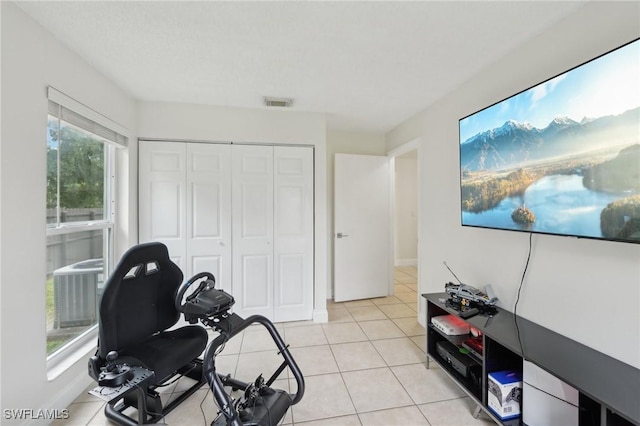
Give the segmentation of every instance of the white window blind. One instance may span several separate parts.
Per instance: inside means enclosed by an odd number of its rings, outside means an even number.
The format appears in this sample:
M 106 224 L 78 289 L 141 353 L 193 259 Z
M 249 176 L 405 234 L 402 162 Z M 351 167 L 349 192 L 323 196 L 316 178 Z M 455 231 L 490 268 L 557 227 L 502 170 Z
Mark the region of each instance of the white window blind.
M 50 86 L 48 88 L 48 100 L 49 98 L 48 110 L 49 114 L 77 127 L 94 134 L 119 147 L 124 147 L 128 146 L 128 139 L 125 135 L 128 131 L 123 127 L 90 108 Z

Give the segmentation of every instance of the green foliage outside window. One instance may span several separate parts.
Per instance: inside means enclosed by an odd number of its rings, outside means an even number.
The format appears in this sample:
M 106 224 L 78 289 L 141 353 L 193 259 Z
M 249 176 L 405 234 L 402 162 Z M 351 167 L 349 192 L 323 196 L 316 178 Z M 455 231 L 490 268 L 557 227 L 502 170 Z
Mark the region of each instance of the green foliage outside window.
M 104 183 L 105 143 L 88 134 L 69 126 L 61 126 L 58 132 L 57 120 L 50 120 L 48 128 L 49 138 L 47 146 L 47 208 L 57 208 L 58 184 L 60 197 L 59 204 L 61 208 L 102 208 L 104 203 Z

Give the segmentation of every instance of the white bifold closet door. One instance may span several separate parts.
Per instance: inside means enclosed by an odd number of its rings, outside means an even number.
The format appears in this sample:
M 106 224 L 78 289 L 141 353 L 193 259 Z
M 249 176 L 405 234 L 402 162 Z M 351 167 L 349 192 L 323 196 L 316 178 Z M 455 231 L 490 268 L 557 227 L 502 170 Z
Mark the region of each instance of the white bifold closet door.
M 274 233 L 275 237 L 274 254 L 274 320 L 280 321 L 311 320 L 313 315 L 314 265 L 314 167 L 313 148 L 283 147 L 275 146 L 274 151 Z
M 242 316 L 261 313 L 275 321 L 311 320 L 313 308 L 313 148 L 295 147 L 140 141 L 139 176 L 139 219 L 140 241 L 161 241 L 167 245 L 171 258 L 182 268 L 186 279 L 199 272 L 210 271 L 216 276 L 218 286 L 233 294 L 237 302 L 233 309 Z
M 243 316 L 258 314 L 270 317 L 273 311 L 274 302 L 273 271 L 274 239 L 273 212 L 274 208 L 273 195 L 273 146 L 233 146 L 233 186 L 232 209 L 234 213 L 233 228 L 233 277 L 233 294 L 236 299 L 234 310 Z
M 186 191 L 187 195 L 186 224 L 186 258 L 188 263 L 185 276 L 190 277 L 198 272 L 209 271 L 215 276 L 217 283 L 216 287 L 230 292 L 232 287 L 232 233 L 231 229 L 232 215 L 229 207 L 231 199 L 231 150 L 229 145 L 196 143 L 188 143 L 186 148 L 187 156 Z
M 233 150 L 233 274 L 234 278 L 233 293 L 237 301 L 236 311 L 242 315 L 259 314 L 271 317 L 275 321 L 287 321 L 311 318 L 313 303 L 313 154 L 311 148 L 234 145 Z
M 140 141 L 139 146 L 139 237 L 140 243 L 156 241 L 163 242 L 167 247 L 171 258 L 185 273 L 186 243 L 186 145 L 166 142 L 144 142 Z
M 141 242 L 160 241 L 167 245 L 171 259 L 182 269 L 186 279 L 199 272 L 208 271 L 213 273 L 220 288 L 231 291 L 231 182 L 231 146 L 219 144 L 160 142 L 140 141 L 139 199 L 139 233 Z

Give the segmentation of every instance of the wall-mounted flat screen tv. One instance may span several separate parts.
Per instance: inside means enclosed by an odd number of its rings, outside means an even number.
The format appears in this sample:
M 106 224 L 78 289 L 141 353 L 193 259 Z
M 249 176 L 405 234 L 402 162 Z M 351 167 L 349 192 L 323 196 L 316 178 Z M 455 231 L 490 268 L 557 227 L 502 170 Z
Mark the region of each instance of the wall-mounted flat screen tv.
M 605 54 L 459 120 L 462 225 L 628 242 L 640 243 L 640 38 Z

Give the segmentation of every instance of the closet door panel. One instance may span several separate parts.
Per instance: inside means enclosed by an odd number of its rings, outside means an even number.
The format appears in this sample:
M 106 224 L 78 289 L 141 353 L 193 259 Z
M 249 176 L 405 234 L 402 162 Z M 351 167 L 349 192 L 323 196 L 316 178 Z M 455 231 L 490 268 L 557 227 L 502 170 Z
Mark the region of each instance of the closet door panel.
M 246 310 L 258 310 L 263 311 L 266 316 L 271 317 L 271 312 L 272 308 L 271 304 L 272 298 L 270 294 L 271 282 L 270 276 L 272 270 L 271 265 L 272 257 L 267 255 L 243 255 L 241 259 L 242 263 L 242 267 L 241 282 L 243 298 L 242 307 Z
M 208 271 L 214 275 L 216 282 L 216 288 L 222 288 L 224 283 L 220 277 L 225 277 L 223 265 L 224 256 L 192 256 L 190 260 L 191 262 L 191 270 L 196 271 L 195 273 Z M 190 276 L 184 278 L 186 279 L 190 278 Z
M 150 182 L 148 187 L 150 198 L 150 211 L 152 213 L 148 223 L 150 227 L 150 240 L 163 239 L 178 239 L 182 238 L 182 217 L 183 213 L 181 203 L 184 187 L 181 182 Z M 162 212 L 162 214 L 157 214 L 157 212 Z
M 225 144 L 187 143 L 187 167 L 186 180 L 188 185 L 187 198 L 187 211 L 189 215 L 187 221 L 187 236 L 186 241 L 187 255 L 190 260 L 187 272 L 189 277 L 200 272 L 208 271 L 215 275 L 217 287 L 231 292 L 232 238 L 231 233 L 231 145 Z
M 303 255 L 297 254 L 283 254 L 278 256 L 278 264 L 276 267 L 276 272 L 279 292 L 279 296 L 276 303 L 280 308 L 275 311 L 280 311 L 284 307 L 299 306 L 304 305 L 306 292 L 302 284 L 305 282 L 305 260 Z
M 184 177 L 186 164 L 186 148 L 184 144 L 171 142 L 140 141 L 139 146 L 139 239 L 141 243 L 159 241 L 167 246 L 171 258 L 184 272 L 186 253 L 186 248 L 184 242 L 186 227 L 185 219 L 186 215 L 186 186 Z
M 274 317 L 275 321 L 286 321 L 311 319 L 313 310 L 313 149 L 304 147 L 274 147 L 274 255 L 275 259 L 274 278 L 275 285 Z
M 273 228 L 270 222 L 270 216 L 269 211 L 272 207 L 272 201 L 269 196 L 272 192 L 272 184 L 269 182 L 262 182 L 258 183 L 244 183 L 237 185 L 239 192 L 239 208 L 241 223 L 239 224 L 240 228 L 240 237 L 245 240 L 254 240 L 263 239 L 266 243 L 271 237 Z
M 236 301 L 234 309 L 241 317 L 259 313 L 273 319 L 273 146 L 254 146 L 232 145 L 232 181 L 233 239 L 233 285 L 232 292 Z

